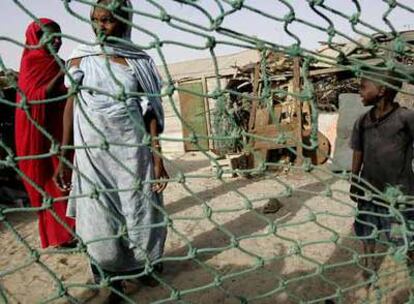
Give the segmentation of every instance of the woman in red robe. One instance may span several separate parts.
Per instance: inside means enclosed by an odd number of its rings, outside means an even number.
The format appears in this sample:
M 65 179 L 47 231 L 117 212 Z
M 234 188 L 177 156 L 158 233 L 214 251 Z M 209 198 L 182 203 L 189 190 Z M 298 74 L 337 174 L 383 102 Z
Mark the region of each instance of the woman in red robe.
M 18 157 L 29 157 L 18 161 L 18 165 L 24 176 L 23 181 L 28 194 L 32 207 L 48 207 L 47 203 L 51 202 L 48 208 L 38 211 L 39 221 L 39 231 L 42 248 L 65 246 L 72 244 L 74 220 L 66 217 L 67 201 L 60 199 L 68 194 L 61 192 L 52 179 L 54 172 L 58 165 L 58 157 L 43 155 L 49 153 L 52 145 L 52 137 L 56 144 L 62 137 L 62 129 L 63 113 L 67 91 L 63 84 L 63 74 L 58 63 L 60 59 L 52 53 L 57 53 L 61 47 L 60 28 L 58 24 L 50 19 L 43 18 L 36 22 L 31 22 L 26 31 L 26 46 L 23 52 L 19 74 L 17 100 L 23 107 L 16 110 L 15 125 L 16 152 Z M 62 96 L 58 101 L 42 103 L 37 102 Z M 42 128 L 36 127 L 35 122 Z M 47 198 L 58 199 L 51 200 Z

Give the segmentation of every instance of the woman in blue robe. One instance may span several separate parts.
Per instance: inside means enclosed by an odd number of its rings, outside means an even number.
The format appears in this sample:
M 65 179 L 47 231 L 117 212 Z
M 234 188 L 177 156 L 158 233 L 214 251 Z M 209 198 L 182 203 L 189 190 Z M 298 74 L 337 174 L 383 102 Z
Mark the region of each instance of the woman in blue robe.
M 164 129 L 164 116 L 160 98 L 161 80 L 152 59 L 143 51 L 134 46 L 130 39 L 131 35 L 131 27 L 117 18 L 120 17 L 132 22 L 132 13 L 121 8 L 133 9 L 129 1 L 121 1 L 122 5 L 112 11 L 106 8 L 112 1 L 97 1 L 92 9 L 91 18 L 97 38 L 106 38 L 92 45 L 80 45 L 73 52 L 69 59 L 69 74 L 65 80 L 66 86 L 79 89 L 77 95 L 68 101 L 65 109 L 63 145 L 70 145 L 73 137 L 73 143 L 76 148 L 71 181 L 71 188 L 67 215 L 76 218 L 76 232 L 87 247 L 96 281 L 103 276 L 111 277 L 133 273 L 139 275 L 146 274 L 159 263 L 163 253 L 167 229 L 167 223 L 161 192 L 165 189 L 168 176 L 162 161 L 159 141 L 157 137 Z M 68 188 L 68 168 L 62 163 L 55 176 L 57 182 L 61 188 Z M 119 281 L 114 281 L 112 287 L 118 291 L 122 289 Z M 111 294 L 113 303 L 117 302 L 117 292 Z M 63 150 L 61 157 L 65 157 L 67 150 Z

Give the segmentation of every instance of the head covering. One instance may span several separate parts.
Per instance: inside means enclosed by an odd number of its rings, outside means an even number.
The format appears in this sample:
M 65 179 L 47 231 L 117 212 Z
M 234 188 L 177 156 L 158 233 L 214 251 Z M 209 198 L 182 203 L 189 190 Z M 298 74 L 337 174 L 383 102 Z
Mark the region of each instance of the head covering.
M 128 65 L 132 68 L 140 86 L 147 95 L 146 99 L 142 98 L 141 105 L 144 115 L 147 110 L 153 112 L 157 120 L 158 130 L 161 134 L 164 128 L 164 115 L 160 93 L 162 85 L 162 81 L 154 62 L 148 54 L 133 44 L 131 40 L 131 25 L 133 21 L 133 15 L 132 11 L 133 7 L 129 0 L 120 0 L 122 6 L 128 9 L 128 23 L 126 23 L 125 31 L 122 36 L 122 41 L 110 42 L 105 42 L 104 45 L 100 44 L 89 45 L 83 44 L 77 46 L 69 57 L 69 60 L 91 56 L 110 55 L 120 56 L 125 58 Z M 92 15 L 96 6 L 92 6 L 91 15 Z M 95 0 L 95 5 L 97 4 L 99 0 Z
M 91 45 L 82 44 L 77 46 L 71 55 L 70 59 L 76 58 L 80 58 L 88 56 L 100 55 L 104 54 L 111 55 L 118 55 L 118 52 L 122 50 L 125 58 L 140 58 L 145 57 L 149 58 L 149 55 L 131 42 L 132 25 L 133 19 L 133 15 L 132 11 L 133 7 L 129 0 L 118 0 L 120 1 L 112 0 L 120 6 L 128 9 L 128 23 L 125 23 L 125 30 L 121 37 L 122 41 L 106 41 L 103 45 L 98 43 Z M 95 4 L 91 6 L 90 16 L 91 18 L 100 0 L 95 0 L 94 2 Z
M 52 20 L 46 18 L 42 18 L 37 21 L 32 22 L 28 27 L 26 31 L 26 46 L 23 52 L 20 68 L 18 84 L 21 91 L 26 96 L 28 100 L 41 100 L 46 99 L 46 88 L 50 81 L 56 76 L 60 69 L 55 57 L 44 48 L 40 46 L 39 32 L 42 31 L 40 24 L 44 25 L 44 26 L 53 24 L 58 26 L 58 24 Z M 17 94 L 17 102 L 20 102 L 21 98 L 21 94 Z
M 30 104 L 30 102 L 43 100 L 47 99 L 46 93 L 49 83 L 59 73 L 60 69 L 55 57 L 51 54 L 43 47 L 34 47 L 40 44 L 39 34 L 41 30 L 40 24 L 45 25 L 58 24 L 48 18 L 42 18 L 37 21 L 30 24 L 26 31 L 26 47 L 23 52 L 18 79 L 18 88 L 16 96 L 17 103 L 20 103 L 24 96 L 30 105 L 27 112 L 17 107 L 15 119 L 16 152 L 18 156 L 33 155 L 47 153 L 50 147 L 50 141 L 42 132 L 31 120 L 35 121 L 38 125 L 54 135 L 57 140 L 61 139 L 59 135 L 61 128 L 61 123 L 53 125 L 58 116 L 57 110 L 63 107 L 63 103 L 47 103 Z M 38 174 L 35 170 L 33 174 L 28 174 L 33 179 L 38 182 L 37 176 Z M 62 82 L 60 89 L 63 96 L 66 92 Z M 53 115 L 47 117 L 47 109 L 50 109 L 49 115 L 52 111 Z M 32 160 L 30 164 L 35 163 L 37 167 L 38 163 Z M 50 124 L 53 128 L 48 128 Z
M 119 8 L 120 6 L 122 10 L 123 7 L 129 9 L 125 11 L 127 14 L 127 20 L 132 22 L 133 18 L 133 14 L 132 9 L 133 8 L 132 3 L 128 0 L 113 0 L 113 4 Z M 131 36 L 132 28 L 130 24 L 124 24 L 126 25 L 125 30 L 121 38 L 126 40 L 130 40 Z M 90 15 L 91 20 L 92 18 L 93 14 L 97 6 L 96 6 L 101 0 L 96 0 L 94 5 L 91 6 Z

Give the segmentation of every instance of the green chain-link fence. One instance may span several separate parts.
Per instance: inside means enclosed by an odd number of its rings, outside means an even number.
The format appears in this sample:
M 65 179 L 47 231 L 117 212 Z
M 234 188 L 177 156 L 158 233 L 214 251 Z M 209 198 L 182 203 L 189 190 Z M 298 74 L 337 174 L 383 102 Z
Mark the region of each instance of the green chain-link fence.
M 372 2 L 372 6 L 386 4 L 388 8 L 382 12 L 383 27 L 377 27 L 362 19 L 362 0 L 347 1 L 352 14 L 340 10 L 333 1 L 297 1 L 309 9 L 309 18 L 298 16 L 296 1 L 281 0 L 274 1 L 275 11 L 261 9 L 262 2 L 237 0 L 194 1 L 147 1 L 133 1 L 134 30 L 151 37 L 150 42 L 136 46 L 153 53 L 163 77 L 162 96 L 168 122 L 164 133 L 159 138 L 163 146 L 185 147 L 187 154 L 167 153 L 162 155 L 170 175 L 169 184 L 164 193 L 165 207 L 162 211 L 168 231 L 164 256 L 153 263 L 164 263 L 163 273 L 155 272 L 149 262 L 140 274 L 107 277 L 99 283 L 92 282 L 86 245 L 81 239 L 75 248 L 40 249 L 36 223 L 36 212 L 50 209 L 59 199 L 50 199 L 43 188 L 36 187 L 44 196 L 43 207 L 33 208 L 27 202 L 18 206 L 0 197 L 1 244 L 0 267 L 0 300 L 6 303 L 68 302 L 73 303 L 101 303 L 112 281 L 126 280 L 125 301 L 131 303 L 321 303 L 330 300 L 340 303 L 409 303 L 412 274 L 407 264 L 411 223 L 403 220 L 397 233 L 405 241 L 399 247 L 381 237 L 374 257 L 378 267 L 366 265 L 359 238 L 354 235 L 352 224 L 358 212 L 356 205 L 349 197 L 350 168 L 332 157 L 335 137 L 327 134 L 339 131 L 340 114 L 354 109 L 337 101 L 340 93 L 357 93 L 360 75 L 392 87 L 393 81 L 382 80 L 385 71 L 392 71 L 392 80 L 404 81 L 399 100 L 411 106 L 413 74 L 410 69 L 413 59 L 414 35 L 392 26 L 392 13 L 414 14 L 413 5 L 394 0 Z M 210 53 L 209 74 L 203 70 L 195 76 L 178 79 L 164 50 L 170 46 Z M 6 180 L 12 176 L 30 182 L 17 165 L 22 158 L 16 157 L 10 138 L 10 122 L 3 123 L 0 144 L 2 155 L 0 165 Z M 39 101 L 31 101 L 18 105 L 9 91 L 19 90 L 14 74 L 0 61 L 4 73 L 1 104 L 4 109 L 24 108 L 27 112 L 31 104 L 64 102 L 67 96 Z M 282 27 L 292 43 L 284 43 L 239 31 L 237 24 L 252 23 L 262 19 Z M 382 194 L 366 182 L 367 193 L 382 198 L 391 218 L 402 219 L 400 207 L 410 208 L 410 198 L 392 188 Z M 250 51 L 252 62 L 226 73 L 216 50 L 224 46 Z M 191 39 L 161 39 L 155 27 L 144 27 L 140 20 L 152 20 L 178 31 L 188 33 L 203 43 L 192 44 Z M 295 31 L 297 24 L 304 29 L 326 33 L 323 50 L 306 47 L 304 35 Z M 73 5 L 91 6 L 94 2 L 85 0 L 64 0 L 59 4 L 87 28 L 90 20 L 73 9 Z M 43 158 L 58 154 L 61 149 L 78 150 L 86 147 L 59 146 L 59 141 L 38 124 L 33 122 L 51 142 L 50 153 L 35 157 Z M 196 22 L 200 17 L 174 15 L 167 9 L 174 2 L 202 17 L 208 22 Z M 209 127 L 200 134 L 199 122 L 186 107 L 194 107 L 201 100 L 201 115 Z M 159 284 L 150 288 L 136 280 L 147 274 Z M 21 1 L 13 0 L 14 4 L 34 20 L 39 17 L 25 7 Z M 174 135 L 168 130 L 176 121 L 183 129 L 183 137 Z M 241 12 L 249 12 L 250 20 L 241 18 L 235 23 L 226 22 Z M 16 37 L 0 36 L 0 40 L 25 47 Z M 108 149 L 111 145 L 102 133 L 104 142 L 93 149 Z M 75 96 L 84 87 L 74 86 L 67 95 Z M 63 40 L 85 41 L 62 32 Z M 344 31 L 335 22 L 349 22 L 348 31 Z M 151 137 L 144 137 L 144 145 L 151 145 Z M 122 162 L 116 160 L 120 168 L 130 170 Z M 109 189 L 97 189 L 96 197 Z M 141 9 L 143 2 L 153 10 Z M 131 190 L 119 185 L 119 192 Z M 193 83 L 201 84 L 195 90 Z

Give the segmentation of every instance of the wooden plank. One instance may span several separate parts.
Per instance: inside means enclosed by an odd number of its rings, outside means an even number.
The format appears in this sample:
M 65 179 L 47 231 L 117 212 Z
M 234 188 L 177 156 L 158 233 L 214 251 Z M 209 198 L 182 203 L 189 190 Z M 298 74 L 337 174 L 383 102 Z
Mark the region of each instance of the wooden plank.
M 347 67 L 343 66 L 344 67 L 339 67 L 325 68 L 313 70 L 309 71 L 309 76 L 317 76 L 325 74 L 332 74 L 347 71 L 351 71 L 351 66 Z M 384 61 L 384 60 L 376 58 L 373 59 L 363 60 L 364 64 L 375 65 L 380 63 Z
M 253 130 L 249 133 L 255 134 L 266 137 L 275 137 L 281 134 L 294 132 L 297 128 L 297 125 L 293 124 L 282 124 L 280 125 L 269 125 L 261 127 L 257 127 L 259 128 Z
M 281 120 L 282 110 L 283 108 L 281 104 L 275 104 L 273 108 L 273 116 L 275 117 L 270 116 L 270 123 L 273 124 L 279 124 Z
M 270 116 L 269 113 L 267 109 L 256 109 L 256 115 L 254 129 L 269 125 Z
M 254 167 L 257 168 L 262 162 L 266 162 L 267 161 L 268 153 L 268 149 L 266 148 L 255 148 L 254 157 Z
M 254 147 L 255 150 L 262 150 L 264 149 L 269 150 L 280 149 L 290 147 L 296 147 L 297 143 L 295 139 L 287 139 L 285 143 L 281 144 L 276 144 L 278 143 L 268 141 L 264 141 L 256 140 Z M 296 134 L 292 134 L 293 136 Z
M 207 137 L 207 125 L 204 101 L 204 97 L 197 94 L 204 94 L 202 83 L 200 82 L 186 83 L 179 84 L 179 89 L 184 89 L 190 92 L 178 91 L 180 102 L 181 115 L 184 121 L 182 122 L 183 134 L 184 137 L 189 137 L 194 131 L 196 135 Z M 187 141 L 184 141 L 184 151 L 196 151 L 201 149 L 198 146 Z M 208 150 L 209 147 L 207 138 L 203 139 L 200 138 L 198 143 L 202 150 Z

